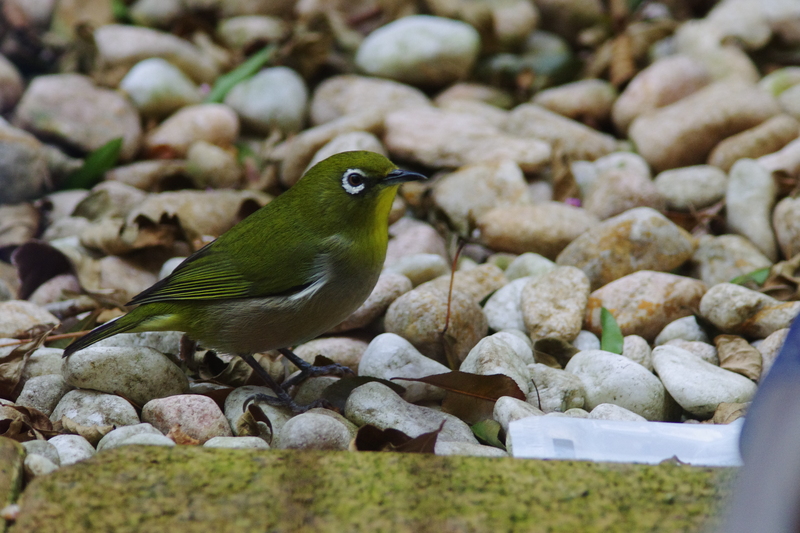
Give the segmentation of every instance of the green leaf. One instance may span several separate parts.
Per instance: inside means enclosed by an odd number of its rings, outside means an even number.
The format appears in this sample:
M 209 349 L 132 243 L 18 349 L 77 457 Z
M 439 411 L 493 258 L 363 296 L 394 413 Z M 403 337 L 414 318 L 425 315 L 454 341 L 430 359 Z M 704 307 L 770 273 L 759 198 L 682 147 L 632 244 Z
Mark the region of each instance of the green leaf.
M 111 7 L 113 16 L 116 21 L 123 23 L 127 23 L 131 21 L 130 14 L 129 10 L 126 4 L 121 0 L 111 0 Z
M 618 354 L 622 354 L 624 341 L 624 338 L 615 317 L 604 306 L 601 310 L 601 325 L 602 329 L 601 342 L 601 348 L 602 350 Z
M 100 181 L 105 172 L 113 168 L 117 163 L 123 142 L 123 138 L 119 137 L 108 142 L 88 155 L 80 168 L 68 176 L 62 189 L 90 189 Z
M 486 419 L 471 426 L 474 435 L 484 444 L 506 450 L 506 448 L 501 434 L 503 433 L 502 427 L 497 421 L 490 419 Z
M 738 276 L 731 280 L 730 283 L 743 285 L 750 281 L 754 282 L 759 286 L 763 285 L 770 275 L 771 267 L 765 267 L 753 271 L 749 273 Z
M 212 89 L 205 99 L 206 103 L 221 103 L 229 91 L 237 84 L 255 75 L 272 57 L 277 47 L 274 45 L 268 45 L 245 61 L 234 70 L 217 78 Z

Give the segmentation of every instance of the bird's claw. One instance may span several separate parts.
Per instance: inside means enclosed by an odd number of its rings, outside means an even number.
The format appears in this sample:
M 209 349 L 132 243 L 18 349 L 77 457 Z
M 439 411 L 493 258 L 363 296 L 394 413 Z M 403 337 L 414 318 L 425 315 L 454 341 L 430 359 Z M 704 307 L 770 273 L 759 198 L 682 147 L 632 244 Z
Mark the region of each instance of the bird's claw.
M 291 387 L 297 385 L 310 378 L 324 376 L 333 376 L 342 377 L 346 375 L 354 375 L 353 370 L 346 366 L 337 363 L 321 366 L 315 366 L 307 363 L 299 367 L 300 372 L 286 380 L 282 384 L 283 389 L 287 390 Z
M 334 409 L 331 403 L 323 399 L 316 400 L 306 405 L 300 405 L 293 401 L 288 395 L 280 397 L 273 396 L 261 393 L 257 393 L 248 397 L 243 404 L 243 411 L 247 411 L 250 404 L 257 401 L 266 403 L 273 406 L 280 407 L 284 407 L 290 409 L 293 413 L 298 414 L 306 412 L 314 408 Z

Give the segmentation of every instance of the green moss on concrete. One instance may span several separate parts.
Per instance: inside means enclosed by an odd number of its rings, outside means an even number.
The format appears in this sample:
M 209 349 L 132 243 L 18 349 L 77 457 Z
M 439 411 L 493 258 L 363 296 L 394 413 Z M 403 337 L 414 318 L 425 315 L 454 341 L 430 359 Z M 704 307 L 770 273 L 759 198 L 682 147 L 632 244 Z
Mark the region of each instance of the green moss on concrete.
M 25 454 L 25 450 L 20 444 L 13 440 L 5 437 L 0 437 L 0 509 L 8 505 L 15 502 L 17 498 L 22 485 L 23 475 L 23 466 Z M 0 532 L 5 531 L 6 525 L 5 520 L 0 517 Z
M 104 531 L 191 532 L 295 531 L 324 532 L 374 531 L 423 532 L 523 531 L 528 532 L 698 531 L 710 525 L 727 493 L 734 471 L 673 465 L 649 466 L 520 460 L 504 458 L 442 457 L 412 454 L 230 450 L 193 447 L 124 447 L 99 454 L 94 458 L 33 481 L 21 498 L 22 513 L 11 533 Z

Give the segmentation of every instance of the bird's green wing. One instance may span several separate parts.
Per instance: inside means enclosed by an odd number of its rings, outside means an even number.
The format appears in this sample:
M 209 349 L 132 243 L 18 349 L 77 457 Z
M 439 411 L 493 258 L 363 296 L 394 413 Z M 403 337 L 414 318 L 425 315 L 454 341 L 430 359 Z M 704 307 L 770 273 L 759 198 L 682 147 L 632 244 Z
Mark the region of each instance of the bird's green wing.
M 287 296 L 305 289 L 319 279 L 322 274 L 319 261 L 320 250 L 310 246 L 306 241 L 292 245 L 267 246 L 265 242 L 252 241 L 242 234 L 230 237 L 241 239 L 239 250 L 246 249 L 250 250 L 249 254 L 230 253 L 230 247 L 222 245 L 222 240 L 233 240 L 223 236 L 186 259 L 168 276 L 133 298 L 128 305 L 180 300 L 211 300 L 279 296 Z M 269 249 L 272 253 L 264 254 L 264 249 Z

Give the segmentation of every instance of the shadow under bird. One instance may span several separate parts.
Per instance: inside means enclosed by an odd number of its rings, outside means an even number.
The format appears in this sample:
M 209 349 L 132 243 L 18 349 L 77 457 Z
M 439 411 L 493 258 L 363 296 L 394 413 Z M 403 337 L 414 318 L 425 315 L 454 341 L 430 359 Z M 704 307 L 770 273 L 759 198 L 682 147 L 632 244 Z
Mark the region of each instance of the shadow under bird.
M 345 366 L 314 367 L 293 353 L 289 348 L 317 337 L 343 321 L 365 301 L 376 284 L 384 262 L 388 240 L 388 217 L 397 189 L 403 182 L 427 179 L 423 175 L 400 169 L 381 154 L 355 150 L 334 155 L 313 166 L 293 187 L 184 260 L 171 274 L 133 298 L 128 305 L 138 305 L 131 312 L 96 328 L 67 347 L 64 357 L 113 335 L 124 332 L 181 331 L 204 346 L 242 357 L 275 393 L 276 397 L 261 395 L 251 398 L 286 406 L 299 413 L 315 405 L 297 406 L 286 391 L 289 386 L 313 375 L 350 372 Z M 251 355 L 276 348 L 302 371 L 299 376 L 279 386 Z

